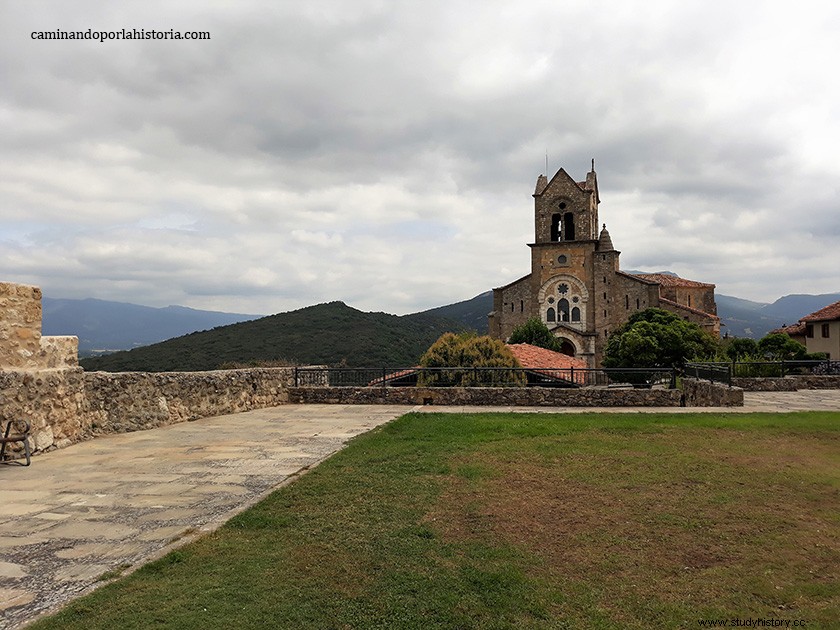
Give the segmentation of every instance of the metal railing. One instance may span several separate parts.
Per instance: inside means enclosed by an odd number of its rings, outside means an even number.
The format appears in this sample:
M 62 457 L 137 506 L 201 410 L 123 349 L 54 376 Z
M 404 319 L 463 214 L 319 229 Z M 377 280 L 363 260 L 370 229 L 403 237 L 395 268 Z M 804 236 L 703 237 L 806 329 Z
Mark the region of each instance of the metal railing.
M 684 365 L 683 372 L 684 376 L 715 382 L 719 382 L 731 386 L 732 370 L 732 365 L 727 362 L 713 362 L 697 363 L 691 362 Z
M 723 383 L 731 386 L 732 378 L 782 377 L 793 375 L 822 374 L 840 374 L 840 361 L 814 360 L 785 360 L 781 361 L 701 362 L 687 363 L 683 369 L 686 376 Z
M 296 387 L 499 387 L 612 387 L 629 386 L 647 388 L 655 386 L 676 387 L 676 370 L 669 368 L 621 368 L 599 369 L 564 368 L 452 367 L 364 368 L 297 367 L 294 372 L 294 383 Z

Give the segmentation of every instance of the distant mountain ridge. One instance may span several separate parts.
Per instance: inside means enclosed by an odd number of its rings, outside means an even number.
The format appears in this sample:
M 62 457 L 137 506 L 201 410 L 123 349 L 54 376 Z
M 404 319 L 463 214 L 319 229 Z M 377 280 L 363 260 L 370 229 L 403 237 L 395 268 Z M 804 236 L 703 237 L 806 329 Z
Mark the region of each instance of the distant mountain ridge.
M 199 310 L 175 306 L 156 308 L 99 300 L 64 300 L 44 298 L 44 335 L 78 335 L 82 357 L 99 351 L 136 349 L 131 353 L 117 352 L 108 360 L 84 359 L 83 364 L 87 369 L 144 370 L 214 369 L 223 363 L 283 359 L 303 363 L 319 362 L 363 366 L 414 364 L 419 356 L 442 332 L 472 329 L 482 334 L 487 333 L 487 315 L 492 309 L 492 290 L 467 300 L 400 317 L 383 313 L 364 313 L 341 302 L 333 302 L 266 317 Z M 788 295 L 768 304 L 720 294 L 716 296 L 723 334 L 758 339 L 774 328 L 794 323 L 804 316 L 840 299 L 840 293 L 817 295 Z M 255 326 L 242 329 L 230 328 L 250 323 Z
M 81 356 L 105 353 L 147 345 L 194 332 L 258 318 L 263 315 L 241 314 L 199 310 L 181 306 L 172 306 L 157 308 L 127 303 L 94 299 L 63 299 L 42 297 L 42 334 L 47 335 L 76 335 L 79 339 L 79 351 Z

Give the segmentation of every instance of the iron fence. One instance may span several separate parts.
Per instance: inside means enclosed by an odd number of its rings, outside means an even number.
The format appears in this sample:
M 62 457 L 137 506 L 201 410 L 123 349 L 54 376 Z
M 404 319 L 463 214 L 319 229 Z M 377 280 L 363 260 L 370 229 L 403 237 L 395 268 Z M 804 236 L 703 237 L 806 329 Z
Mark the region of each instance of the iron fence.
M 800 375 L 818 373 L 821 367 L 830 362 L 823 360 L 784 360 L 782 361 L 755 361 L 733 362 L 732 366 L 733 376 L 738 377 L 784 377 L 790 375 Z
M 731 387 L 732 369 L 731 364 L 726 362 L 715 362 L 695 363 L 691 362 L 684 365 L 683 374 L 688 377 L 698 378 L 697 379 L 723 383 Z
M 294 382 L 296 387 L 413 387 L 417 386 L 440 387 L 612 387 L 628 386 L 646 388 L 655 386 L 676 387 L 676 370 L 669 368 L 621 368 L 599 369 L 563 368 L 548 367 L 540 368 L 478 367 L 472 368 L 452 367 L 364 368 L 295 367 Z
M 731 386 L 731 378 L 783 377 L 793 375 L 801 375 L 812 374 L 817 375 L 840 374 L 840 361 L 816 360 L 785 360 L 781 361 L 704 362 L 687 363 L 684 368 L 684 375 L 691 377 L 724 383 Z

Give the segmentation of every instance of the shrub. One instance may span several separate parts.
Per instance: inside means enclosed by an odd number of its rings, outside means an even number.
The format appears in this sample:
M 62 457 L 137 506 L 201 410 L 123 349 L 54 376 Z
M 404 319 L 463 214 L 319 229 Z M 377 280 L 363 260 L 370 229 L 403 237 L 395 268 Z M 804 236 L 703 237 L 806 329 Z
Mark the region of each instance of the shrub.
M 479 336 L 470 332 L 458 334 L 445 333 L 421 356 L 420 365 L 425 368 L 436 368 L 430 371 L 422 371 L 418 379 L 418 386 L 462 386 L 514 385 L 521 386 L 525 384 L 524 374 L 520 371 L 500 369 L 484 370 L 469 368 L 521 368 L 519 362 L 502 341 L 485 336 Z
M 754 339 L 748 338 L 735 338 L 730 341 L 726 347 L 725 352 L 728 358 L 733 361 L 741 361 L 750 357 L 754 357 L 758 355 L 758 344 Z

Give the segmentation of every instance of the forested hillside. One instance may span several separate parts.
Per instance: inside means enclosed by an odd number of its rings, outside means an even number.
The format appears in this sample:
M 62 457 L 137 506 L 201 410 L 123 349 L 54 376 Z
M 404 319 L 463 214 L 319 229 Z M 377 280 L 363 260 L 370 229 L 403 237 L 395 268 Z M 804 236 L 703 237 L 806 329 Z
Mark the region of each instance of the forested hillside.
M 244 364 L 261 361 L 285 361 L 291 364 L 319 364 L 357 366 L 385 366 L 398 367 L 415 365 L 419 357 L 443 332 L 460 330 L 465 327 L 458 322 L 422 313 L 402 316 L 379 313 L 366 313 L 350 307 L 342 302 L 330 302 L 245 322 L 194 333 L 152 345 L 99 357 L 84 358 L 81 363 L 86 370 L 127 371 L 190 371 L 215 369 L 225 364 L 236 363 Z

